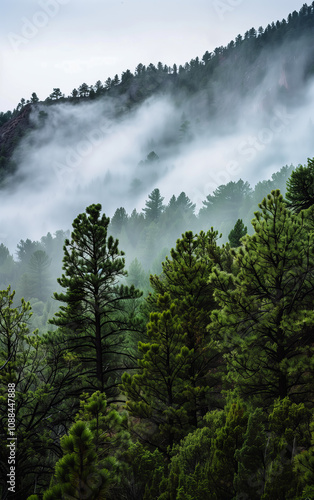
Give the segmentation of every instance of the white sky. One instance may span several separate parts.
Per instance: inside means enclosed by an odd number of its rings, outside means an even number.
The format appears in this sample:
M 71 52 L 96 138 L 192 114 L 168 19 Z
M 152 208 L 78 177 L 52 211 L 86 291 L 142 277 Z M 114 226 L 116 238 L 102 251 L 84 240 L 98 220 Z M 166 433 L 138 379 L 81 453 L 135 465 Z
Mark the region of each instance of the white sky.
M 183 64 L 197 56 L 201 58 L 206 50 L 211 51 L 217 46 L 226 45 L 239 34 L 243 34 L 252 27 L 256 28 L 287 17 L 289 13 L 300 9 L 304 2 L 294 0 L 125 0 L 0 0 L 0 111 L 12 110 L 23 96 L 27 100 L 35 91 L 40 99 L 44 99 L 58 86 L 66 96 L 85 81 L 89 86 L 99 80 L 103 81 L 129 68 L 133 73 L 137 63 L 149 64 L 161 62 L 168 65 Z

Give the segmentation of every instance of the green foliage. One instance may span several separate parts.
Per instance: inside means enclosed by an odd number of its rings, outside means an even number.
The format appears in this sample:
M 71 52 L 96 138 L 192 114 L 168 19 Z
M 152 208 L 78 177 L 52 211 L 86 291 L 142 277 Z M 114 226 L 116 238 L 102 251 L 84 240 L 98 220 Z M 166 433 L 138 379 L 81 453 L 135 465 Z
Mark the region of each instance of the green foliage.
M 125 306 L 126 302 L 141 295 L 133 286 L 129 288 L 119 283 L 126 274 L 124 255 L 118 248 L 118 240 L 106 235 L 110 219 L 101 214 L 101 204 L 88 206 L 85 213 L 81 214 L 74 220 L 71 241 L 66 239 L 64 249 L 63 268 L 65 272 L 58 280 L 59 284 L 66 289 L 66 293 L 54 293 L 55 299 L 67 305 L 60 305 L 60 310 L 50 322 L 59 327 L 63 333 L 66 349 L 76 354 L 82 366 L 80 376 L 84 390 L 93 391 L 98 388 L 103 392 L 106 388 L 114 394 L 118 372 L 121 368 L 122 358 L 126 359 L 127 353 L 124 349 L 126 334 L 130 326 Z
M 242 446 L 248 418 L 246 410 L 241 403 L 237 401 L 232 403 L 229 408 L 227 407 L 226 421 L 224 426 L 217 430 L 214 445 L 213 459 L 211 466 L 211 474 L 214 478 L 215 486 L 216 498 L 225 499 L 233 498 L 236 491 L 233 484 L 234 476 L 238 469 L 238 464 L 235 455 L 236 450 Z
M 138 441 L 130 444 L 128 448 L 123 454 L 122 458 L 125 465 L 119 481 L 116 485 L 112 487 L 108 495 L 108 500 L 115 500 L 119 498 L 127 500 L 149 500 L 157 497 L 163 479 L 167 472 L 167 464 L 162 453 L 156 449 L 152 452 Z
M 97 454 L 94 449 L 93 442 L 94 437 L 86 422 L 78 421 L 71 428 L 68 435 L 64 436 L 61 440 L 61 445 L 63 453 L 63 457 L 58 461 L 55 467 L 54 485 L 47 490 L 43 496 L 43 500 L 56 500 L 60 498 L 74 498 L 79 500 L 83 495 L 92 500 L 101 500 L 106 498 L 106 493 L 109 487 L 110 481 L 110 477 L 107 469 L 99 467 Z
M 230 244 L 218 248 L 216 231 L 183 234 L 162 264 L 162 273 L 151 277 L 152 292 L 139 309 L 137 301 L 139 294 L 132 285 L 141 286 L 145 273 L 139 259 L 134 259 L 126 276 L 123 252 L 118 250 L 118 241 L 107 235 L 109 219 L 100 215 L 101 205 L 93 205 L 75 219 L 71 239 L 66 241 L 64 249 L 64 274 L 58 281 L 67 291 L 54 294 L 62 304 L 52 323 L 60 329 L 45 334 L 45 321 L 53 309 L 40 289 L 45 273 L 53 262 L 64 234 L 54 238 L 49 234 L 39 242 L 21 241 L 18 248 L 19 263 L 15 263 L 7 248 L 0 244 L 0 272 L 6 281 L 11 276 L 20 280 L 19 294 L 25 289 L 28 294 L 38 274 L 32 302 L 35 319 L 31 319 L 31 307 L 23 299 L 20 306 L 10 288 L 0 292 L 0 464 L 1 470 L 0 493 L 6 495 L 7 382 L 14 382 L 16 389 L 16 435 L 19 443 L 16 458 L 18 472 L 17 498 L 24 498 L 36 491 L 29 499 L 80 498 L 139 500 L 204 500 L 249 500 L 307 499 L 313 496 L 314 467 L 313 382 L 313 254 L 314 216 L 313 206 L 299 213 L 288 210 L 279 191 L 273 191 L 260 205 L 253 221 L 254 234 L 244 236 L 240 248 L 230 250 Z M 184 192 L 177 199 L 174 195 L 155 221 L 135 212 L 130 216 L 121 208 L 112 227 L 125 239 L 133 231 L 134 249 L 149 243 L 152 255 L 162 227 L 179 214 L 193 221 L 195 207 Z M 104 388 L 111 398 L 116 397 L 119 374 L 124 371 L 121 387 L 129 399 L 125 403 L 130 419 L 116 408 L 107 406 Z M 217 190 L 235 208 L 236 187 L 247 189 L 243 184 Z M 151 65 L 149 74 L 164 74 L 164 67 Z M 237 222 L 239 233 L 245 229 L 241 219 Z M 30 333 L 30 326 L 39 326 L 40 332 Z M 197 68 L 201 65 L 195 60 L 188 66 Z M 248 188 L 244 198 L 253 200 Z M 145 334 L 142 328 L 150 312 Z M 130 433 L 141 441 L 131 442 Z M 54 475 L 47 492 L 48 482 L 54 469 Z M 138 242 L 135 227 L 142 233 Z M 84 390 L 79 407 L 77 397 Z M 125 86 L 130 76 L 123 76 Z M 138 350 L 133 348 L 139 337 Z M 268 186 L 259 185 L 260 192 Z M 122 285 L 125 278 L 129 287 Z
M 310 447 L 307 449 L 303 448 L 299 454 L 295 457 L 294 464 L 294 470 L 297 475 L 299 482 L 300 486 L 303 490 L 303 494 L 299 499 L 306 499 L 306 497 L 311 498 L 314 492 L 314 419 L 313 417 L 310 425 L 311 439 Z
M 141 264 L 137 258 L 135 258 L 131 263 L 128 269 L 128 271 L 127 282 L 129 286 L 133 286 L 132 285 L 138 289 L 143 290 L 147 290 L 149 287 L 149 278 L 147 274 L 145 272 Z
M 314 203 L 314 159 L 308 158 L 307 166 L 300 165 L 292 172 L 290 177 L 287 182 L 287 187 L 286 198 L 288 201 L 287 206 L 297 213 L 298 213 L 302 210 L 310 208 Z
M 80 404 L 80 410 L 75 418 L 75 422 L 71 427 L 68 435 L 62 436 L 61 445 L 63 456 L 55 465 L 55 471 L 50 488 L 43 495 L 43 500 L 56 499 L 63 495 L 79 499 L 83 497 L 98 500 L 107 499 L 111 486 L 118 481 L 119 474 L 123 475 L 123 470 L 119 461 L 119 457 L 126 452 L 130 443 L 129 434 L 126 430 L 126 415 L 121 414 L 114 408 L 107 409 L 106 396 L 98 391 L 91 396 L 83 395 Z
M 231 247 L 239 247 L 241 244 L 241 238 L 245 236 L 247 233 L 247 227 L 244 226 L 242 219 L 238 219 L 234 227 L 229 234 L 228 237 L 229 242 Z
M 44 250 L 38 250 L 33 253 L 31 257 L 28 265 L 30 274 L 30 285 L 29 296 L 37 298 L 40 300 L 44 301 L 49 298 L 50 284 L 51 278 L 49 274 L 48 270 L 51 264 L 51 260 L 48 256 Z
M 106 394 L 97 391 L 90 396 L 83 394 L 80 403 L 80 409 L 75 418 L 76 421 L 82 421 L 87 422 L 89 428 L 93 434 L 93 441 L 98 459 L 109 471 L 113 464 L 112 457 L 115 457 L 114 468 L 118 467 L 118 459 L 127 449 L 130 444 L 130 436 L 127 427 L 127 417 L 125 413 L 118 412 L 115 407 L 111 407 L 107 408 Z
M 148 199 L 145 204 L 146 206 L 143 210 L 146 220 L 150 221 L 150 222 L 158 220 L 164 208 L 163 201 L 164 197 L 161 197 L 160 192 L 158 188 L 155 188 L 149 196 Z
M 122 389 L 129 399 L 126 404 L 126 408 L 131 414 L 154 424 L 157 428 L 157 435 L 148 438 L 164 452 L 182 437 L 189 429 L 187 415 L 187 403 L 184 394 L 187 390 L 186 385 L 187 374 L 192 352 L 186 345 L 186 334 L 182 330 L 175 306 L 171 301 L 169 293 L 159 297 L 157 303 L 158 312 L 151 313 L 147 329 L 148 342 L 139 342 L 139 351 L 143 356 L 138 361 L 139 372 L 134 374 L 124 373 L 122 377 Z
M 265 449 L 267 446 L 267 437 L 265 431 L 263 410 L 257 407 L 253 412 L 249 414 L 246 432 L 244 433 L 242 446 L 238 446 L 234 456 L 238 463 L 238 467 L 234 477 L 234 486 L 238 494 L 236 498 L 247 498 L 251 500 L 259 500 L 264 489 L 265 473 Z
M 210 314 L 215 305 L 212 286 L 208 281 L 211 272 L 215 264 L 223 265 L 223 253 L 217 245 L 218 233 L 212 229 L 206 233 L 202 232 L 197 236 L 190 232 L 183 234 L 181 239 L 177 240 L 176 247 L 171 250 L 171 259 L 167 257 L 166 261 L 162 264 L 163 272 L 160 276 L 151 276 L 151 285 L 155 293 L 148 300 L 153 310 L 157 294 L 169 293 L 171 298 L 177 309 L 182 330 L 186 335 L 186 346 L 193 351 L 188 375 L 190 398 L 190 418 L 192 425 L 196 428 L 200 416 L 205 414 L 212 405 L 216 404 L 214 393 L 216 392 L 220 382 L 219 366 L 222 360 L 217 346 L 212 343 L 207 327 L 210 321 Z
M 257 405 L 270 405 L 278 396 L 284 398 L 288 395 L 296 402 L 304 399 L 311 400 L 313 389 L 312 379 L 313 375 L 311 332 L 314 318 L 311 304 L 314 292 L 312 274 L 314 266 L 313 243 L 313 233 L 308 233 L 303 216 L 294 215 L 286 209 L 279 191 L 274 191 L 260 204 L 261 212 L 256 212 L 256 217 L 252 222 L 255 232 L 253 236 L 246 236 L 240 249 L 235 254 L 237 264 L 240 270 L 237 278 L 216 268 L 210 280 L 215 288 L 215 297 L 221 308 L 213 316 L 212 331 L 223 343 L 227 350 L 226 357 L 228 369 L 228 380 L 231 387 L 235 385 L 242 396 L 255 401 Z
M 201 221 L 208 220 L 210 225 L 215 224 L 215 227 L 228 234 L 231 229 L 230 224 L 225 225 L 227 220 L 236 220 L 241 217 L 241 210 L 245 209 L 246 205 L 249 203 L 252 190 L 251 189 L 249 184 L 241 179 L 236 182 L 232 181 L 224 185 L 220 185 L 212 194 L 208 195 L 203 203 L 204 207 L 200 208 L 199 216 Z
M 54 439 L 60 433 L 61 425 L 66 427 L 72 406 L 71 399 L 67 397 L 67 405 L 64 405 L 66 389 L 73 384 L 73 379 L 70 375 L 69 371 L 58 357 L 58 350 L 56 346 L 49 349 L 44 339 L 39 338 L 38 331 L 30 332 L 28 326 L 31 313 L 30 305 L 22 299 L 20 307 L 13 308 L 14 293 L 8 289 L 0 292 L 0 412 L 2 416 L 0 420 L 0 442 L 1 446 L 0 459 L 0 467 L 1 473 L 0 486 L 5 492 L 7 487 L 6 476 L 8 469 L 7 439 L 8 433 L 8 383 L 15 383 L 15 403 L 13 407 L 15 415 L 14 435 L 18 444 L 16 449 L 14 466 L 18 472 L 16 476 L 16 492 L 17 498 L 25 498 L 27 494 L 34 490 L 34 484 L 45 480 L 52 467 L 52 463 L 55 455 L 59 451 Z

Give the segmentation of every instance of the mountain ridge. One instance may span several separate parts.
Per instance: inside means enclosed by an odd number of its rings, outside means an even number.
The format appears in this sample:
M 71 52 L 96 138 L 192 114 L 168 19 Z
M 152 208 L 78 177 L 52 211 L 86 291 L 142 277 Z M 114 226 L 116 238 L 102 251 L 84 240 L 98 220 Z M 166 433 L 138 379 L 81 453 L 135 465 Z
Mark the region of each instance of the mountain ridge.
M 256 113 L 269 114 L 275 101 L 289 106 L 302 98 L 302 91 L 306 83 L 314 73 L 314 31 L 314 2 L 309 6 L 305 3 L 300 11 L 289 14 L 286 20 L 271 23 L 265 28 L 252 28 L 243 35 L 239 35 L 225 47 L 216 47 L 213 52 L 206 51 L 201 60 L 197 57 L 184 65 L 169 67 L 159 62 L 156 67 L 152 62 L 146 67 L 139 62 L 133 74 L 128 68 L 120 77 L 108 78 L 103 84 L 100 80 L 94 85 L 90 86 L 85 83 L 73 90 L 70 96 L 65 97 L 59 88 L 54 88 L 52 93 L 43 101 L 39 101 L 36 94 L 32 94 L 32 102 L 22 99 L 14 112 L 0 113 L 0 160 L 0 182 L 14 172 L 13 156 L 20 139 L 33 126 L 29 118 L 32 109 L 37 108 L 37 103 L 46 106 L 68 103 L 75 105 L 109 97 L 121 103 L 120 113 L 126 112 L 149 97 L 160 94 L 170 94 L 175 100 L 180 96 L 186 96 L 201 117 L 216 117 L 218 123 L 233 125 L 230 119 L 230 109 L 237 105 L 237 100 L 253 95 L 256 101 Z M 257 95 L 259 83 L 268 77 L 265 95 Z M 269 77 L 268 72 L 275 59 L 274 54 L 278 55 L 279 61 Z

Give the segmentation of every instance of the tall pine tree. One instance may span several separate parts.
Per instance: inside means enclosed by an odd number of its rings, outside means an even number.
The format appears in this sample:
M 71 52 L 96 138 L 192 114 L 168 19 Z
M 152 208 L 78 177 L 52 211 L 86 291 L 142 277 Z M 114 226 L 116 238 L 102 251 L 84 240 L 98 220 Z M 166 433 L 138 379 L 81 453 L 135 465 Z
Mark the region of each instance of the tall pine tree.
M 117 385 L 117 374 L 127 366 L 127 353 L 124 347 L 129 325 L 129 319 L 126 309 L 126 304 L 129 299 L 136 298 L 142 295 L 133 286 L 129 288 L 120 283 L 126 275 L 124 253 L 118 249 L 118 241 L 107 235 L 109 220 L 105 214 L 101 215 L 101 204 L 87 206 L 86 213 L 80 214 L 74 221 L 70 240 L 65 240 L 64 251 L 63 268 L 65 272 L 58 280 L 59 284 L 66 289 L 65 293 L 55 293 L 54 297 L 63 304 L 50 322 L 60 328 L 64 335 L 64 350 L 74 353 L 81 365 L 82 388 L 88 391 L 101 390 L 112 391 Z
M 213 315 L 212 330 L 227 350 L 228 378 L 231 387 L 236 387 L 243 397 L 250 398 L 261 405 L 269 405 L 274 399 L 289 396 L 293 401 L 312 400 L 314 388 L 313 383 L 313 335 L 314 319 L 313 308 L 314 286 L 313 277 L 314 269 L 313 232 L 309 231 L 303 215 L 293 215 L 285 206 L 282 196 L 278 190 L 271 193 L 260 205 L 261 211 L 255 213 L 256 218 L 252 222 L 255 232 L 253 236 L 246 236 L 241 247 L 234 254 L 240 273 L 235 277 L 216 268 L 210 279 L 215 289 L 215 297 L 222 308 Z

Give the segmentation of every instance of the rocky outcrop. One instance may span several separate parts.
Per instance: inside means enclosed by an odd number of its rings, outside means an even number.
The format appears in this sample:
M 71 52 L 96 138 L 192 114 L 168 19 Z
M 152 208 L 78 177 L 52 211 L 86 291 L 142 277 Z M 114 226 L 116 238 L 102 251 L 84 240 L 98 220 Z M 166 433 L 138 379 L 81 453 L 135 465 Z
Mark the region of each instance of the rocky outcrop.
M 30 120 L 30 113 L 32 109 L 32 104 L 28 104 L 21 109 L 17 116 L 16 116 L 6 123 L 0 128 L 0 167 L 5 168 L 11 158 L 14 151 L 19 141 L 25 134 L 28 129 L 32 127 Z

